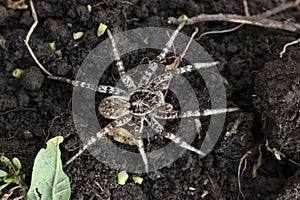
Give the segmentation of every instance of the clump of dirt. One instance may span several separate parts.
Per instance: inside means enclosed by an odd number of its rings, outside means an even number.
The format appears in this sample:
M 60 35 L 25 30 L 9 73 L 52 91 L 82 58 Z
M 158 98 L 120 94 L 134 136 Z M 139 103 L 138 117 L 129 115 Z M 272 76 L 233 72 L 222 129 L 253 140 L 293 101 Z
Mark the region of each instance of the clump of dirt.
M 300 162 L 300 143 L 299 145 L 300 137 L 300 89 L 300 54 L 297 48 L 290 48 L 289 54 L 285 59 L 281 60 L 279 59 L 268 62 L 258 72 L 255 81 L 255 103 L 256 107 L 263 116 L 265 121 L 264 126 L 265 130 L 265 135 L 276 148 L 283 153 L 288 155 L 293 159 Z

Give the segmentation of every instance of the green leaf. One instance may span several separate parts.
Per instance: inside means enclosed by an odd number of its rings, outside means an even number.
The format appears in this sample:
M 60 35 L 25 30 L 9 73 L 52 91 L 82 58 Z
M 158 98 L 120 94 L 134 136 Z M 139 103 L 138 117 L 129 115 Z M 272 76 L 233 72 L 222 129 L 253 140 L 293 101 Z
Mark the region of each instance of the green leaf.
M 84 36 L 84 32 L 80 31 L 79 32 L 73 33 L 73 37 L 75 41 L 76 40 L 80 39 Z
M 187 15 L 183 14 L 178 18 L 178 20 L 183 21 L 185 21 L 189 19 L 189 17 Z
M 276 159 L 280 161 L 282 158 L 285 158 L 285 155 L 279 151 L 277 149 L 273 148 L 273 152 L 275 157 L 276 157 Z
M 20 160 L 18 158 L 14 157 L 12 160 L 13 163 L 15 167 L 19 170 L 20 170 L 22 166 Z
M 0 185 L 0 193 L 1 195 L 1 191 L 9 185 L 11 183 L 5 183 L 7 184 Z
M 56 50 L 56 44 L 54 40 L 53 42 L 49 43 L 49 46 L 52 52 L 55 52 Z
M 118 184 L 121 185 L 125 185 L 128 178 L 129 177 L 126 171 L 122 171 L 118 173 Z
M 5 156 L 1 156 L 0 158 L 0 162 L 1 162 L 7 166 L 8 166 L 12 165 L 11 161 Z
M 106 25 L 102 23 L 101 22 L 97 30 L 97 35 L 98 37 L 102 36 L 105 32 L 107 28 L 107 25 Z
M 144 179 L 138 176 L 132 176 L 132 180 L 133 179 L 135 183 L 140 184 L 142 184 L 143 180 Z
M 23 74 L 23 70 L 22 69 L 18 69 L 18 68 L 14 70 L 13 73 L 13 77 L 17 78 L 21 78 L 21 77 Z
M 93 11 L 92 10 L 92 7 L 89 3 L 87 6 L 88 13 L 89 12 Z
M 31 184 L 30 188 L 27 194 L 27 200 L 34 200 L 38 199 L 43 200 L 70 200 L 71 191 L 70 182 L 68 176 L 64 172 L 62 168 L 61 153 L 59 149 L 59 145 L 63 140 L 63 136 L 57 136 L 57 137 L 50 139 L 47 143 L 46 149 L 41 149 L 37 155 L 34 161 Z M 41 199 L 40 197 L 39 193 L 41 195 Z
M 14 177 L 4 177 L 4 182 L 7 183 L 12 183 L 19 184 L 19 180 L 17 176 L 12 176 Z
M 0 170 L 0 178 L 5 177 L 9 174 L 5 171 L 1 170 Z

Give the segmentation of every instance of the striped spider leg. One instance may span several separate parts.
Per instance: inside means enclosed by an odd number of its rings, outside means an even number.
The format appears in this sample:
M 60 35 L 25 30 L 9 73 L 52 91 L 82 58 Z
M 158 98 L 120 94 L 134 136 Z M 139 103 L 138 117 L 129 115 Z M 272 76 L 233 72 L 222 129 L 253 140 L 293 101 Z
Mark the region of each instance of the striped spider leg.
M 119 88 L 111 86 L 103 85 L 97 85 L 89 83 L 83 81 L 79 81 L 65 78 L 56 76 L 48 76 L 47 78 L 51 79 L 52 80 L 64 82 L 73 85 L 73 87 L 78 87 L 88 89 L 97 92 L 107 94 L 118 95 L 123 96 L 127 96 L 128 94 L 127 92 Z
M 135 85 L 133 80 L 132 79 L 129 75 L 125 73 L 125 68 L 123 62 L 120 57 L 115 41 L 112 34 L 110 30 L 107 29 L 107 32 L 110 40 L 112 44 L 113 52 L 114 56 L 114 60 L 116 63 L 117 68 L 122 82 L 129 91 L 134 91 L 132 90 L 136 89 L 136 85 Z
M 116 119 L 110 123 L 100 131 L 95 134 L 96 136 L 91 137 L 88 141 L 87 144 L 85 144 L 81 150 L 80 150 L 66 162 L 66 166 L 70 164 L 72 162 L 77 158 L 82 155 L 84 151 L 100 140 L 112 130 L 115 128 L 120 127 L 130 122 L 132 118 L 132 116 L 130 115 L 125 115 L 121 117 L 117 119 Z
M 170 50 L 175 40 L 178 35 L 179 31 L 184 27 L 185 23 L 186 22 L 182 22 L 172 34 L 170 38 L 161 52 L 156 58 L 153 62 L 150 62 L 148 67 L 141 79 L 139 85 L 139 86 L 146 85 L 149 83 L 150 79 L 157 69 L 158 67 L 158 63 L 159 63 L 164 60 L 167 54 Z
M 147 174 L 149 171 L 148 161 L 145 150 L 144 145 L 143 138 L 141 136 L 143 130 L 145 118 L 144 117 L 137 121 L 136 124 L 134 131 L 135 132 L 134 134 L 138 148 L 140 154 L 144 163 L 145 167 L 145 170 Z
M 168 132 L 166 132 L 161 124 L 152 116 L 151 117 L 149 121 L 148 119 L 148 123 L 153 130 L 157 133 L 168 139 L 172 141 L 179 146 L 183 148 L 196 153 L 203 157 L 205 156 L 205 153 L 190 145 L 183 140 L 182 139 L 181 137 L 177 136 L 172 133 Z

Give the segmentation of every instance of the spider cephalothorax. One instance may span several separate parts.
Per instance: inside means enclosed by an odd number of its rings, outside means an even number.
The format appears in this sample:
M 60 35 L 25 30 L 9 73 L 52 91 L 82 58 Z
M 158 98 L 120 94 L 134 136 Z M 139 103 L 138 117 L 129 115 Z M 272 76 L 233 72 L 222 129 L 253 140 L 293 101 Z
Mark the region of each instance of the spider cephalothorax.
M 129 104 L 130 102 L 130 111 L 132 115 L 139 116 L 144 116 L 151 113 L 153 111 L 162 105 L 164 101 L 164 97 L 161 91 L 155 91 L 148 89 L 140 89 L 133 91 L 130 95 Z
M 209 68 L 215 66 L 218 62 L 198 63 L 194 63 L 179 67 L 179 65 L 190 43 L 191 39 L 182 55 L 173 64 L 166 67 L 166 71 L 162 74 L 155 77 L 153 76 L 158 68 L 158 63 L 162 63 L 173 44 L 179 32 L 185 23 L 181 23 L 171 36 L 165 47 L 155 60 L 150 62 L 147 68 L 138 82 L 133 81 L 132 77 L 125 72 L 125 68 L 121 59 L 118 53 L 114 39 L 109 29 L 108 34 L 112 44 L 115 62 L 120 76 L 120 80 L 126 88 L 126 91 L 118 88 L 119 87 L 103 85 L 96 86 L 83 82 L 69 80 L 65 80 L 74 86 L 93 90 L 100 93 L 104 93 L 113 95 L 103 99 L 98 106 L 99 113 L 106 118 L 114 120 L 88 140 L 87 144 L 74 156 L 66 163 L 69 164 L 80 155 L 88 148 L 106 135 L 110 135 L 115 130 L 125 125 L 133 126 L 135 141 L 131 143 L 137 145 L 145 166 L 145 171 L 148 172 L 148 160 L 143 141 L 142 134 L 146 125 L 150 127 L 155 133 L 159 134 L 175 143 L 179 146 L 203 156 L 206 154 L 198 149 L 190 145 L 180 137 L 170 132 L 167 132 L 159 122 L 160 119 L 174 119 L 212 115 L 228 112 L 236 111 L 238 108 L 207 109 L 202 111 L 196 110 L 190 110 L 182 112 L 173 109 L 173 105 L 165 102 L 165 98 L 170 82 L 174 76 L 199 69 Z M 62 79 L 57 77 L 50 77 L 53 79 Z

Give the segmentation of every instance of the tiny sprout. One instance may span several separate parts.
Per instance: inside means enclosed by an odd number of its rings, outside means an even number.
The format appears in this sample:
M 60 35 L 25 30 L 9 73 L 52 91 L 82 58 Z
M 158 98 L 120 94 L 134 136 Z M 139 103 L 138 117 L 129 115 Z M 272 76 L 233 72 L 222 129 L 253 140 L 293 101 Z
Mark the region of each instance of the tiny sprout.
M 84 35 L 84 32 L 80 32 L 82 31 L 74 33 L 73 34 L 74 41 L 75 40 L 81 39 Z
M 19 170 L 20 170 L 22 166 L 20 160 L 18 158 L 14 157 L 12 160 L 13 163 L 15 167 Z
M 8 176 L 8 173 L 6 171 L 0 170 L 0 178 L 2 178 Z
M 187 15 L 183 14 L 178 18 L 178 20 L 183 21 L 185 21 L 189 19 L 189 17 Z
M 92 8 L 93 7 L 89 4 L 88 3 L 87 8 L 88 12 L 91 12 Z
M 97 30 L 97 35 L 98 37 L 102 36 L 105 32 L 107 28 L 107 25 L 106 25 L 102 23 L 101 22 Z
M 1 162 L 7 166 L 11 165 L 11 164 L 10 160 L 6 157 L 5 156 L 1 156 L 0 158 L 0 162 Z
M 278 149 L 273 148 L 273 152 L 275 157 L 276 157 L 276 159 L 280 161 L 282 158 L 283 157 L 284 159 L 285 155 L 284 154 L 277 150 Z
M 50 48 L 52 52 L 55 52 L 56 50 L 56 44 L 54 40 L 53 42 L 49 43 Z
M 9 186 L 11 184 L 15 184 L 21 187 L 24 185 L 23 180 L 25 179 L 25 175 L 20 173 L 21 165 L 20 159 L 14 158 L 13 158 L 11 162 L 7 157 L 3 156 L 0 156 L 0 163 L 1 163 L 5 166 L 6 170 L 7 171 L 1 170 L 0 171 L 0 197 L 3 192 L 3 190 Z
M 126 182 L 129 176 L 128 175 L 126 171 L 122 171 L 118 173 L 118 184 L 121 185 L 125 185 Z
M 23 70 L 22 69 L 18 69 L 18 68 L 14 70 L 13 73 L 13 77 L 17 78 L 21 78 L 22 74 L 23 74 Z
M 142 184 L 143 180 L 144 179 L 138 176 L 132 176 L 132 180 L 133 179 L 135 183 L 140 184 Z

